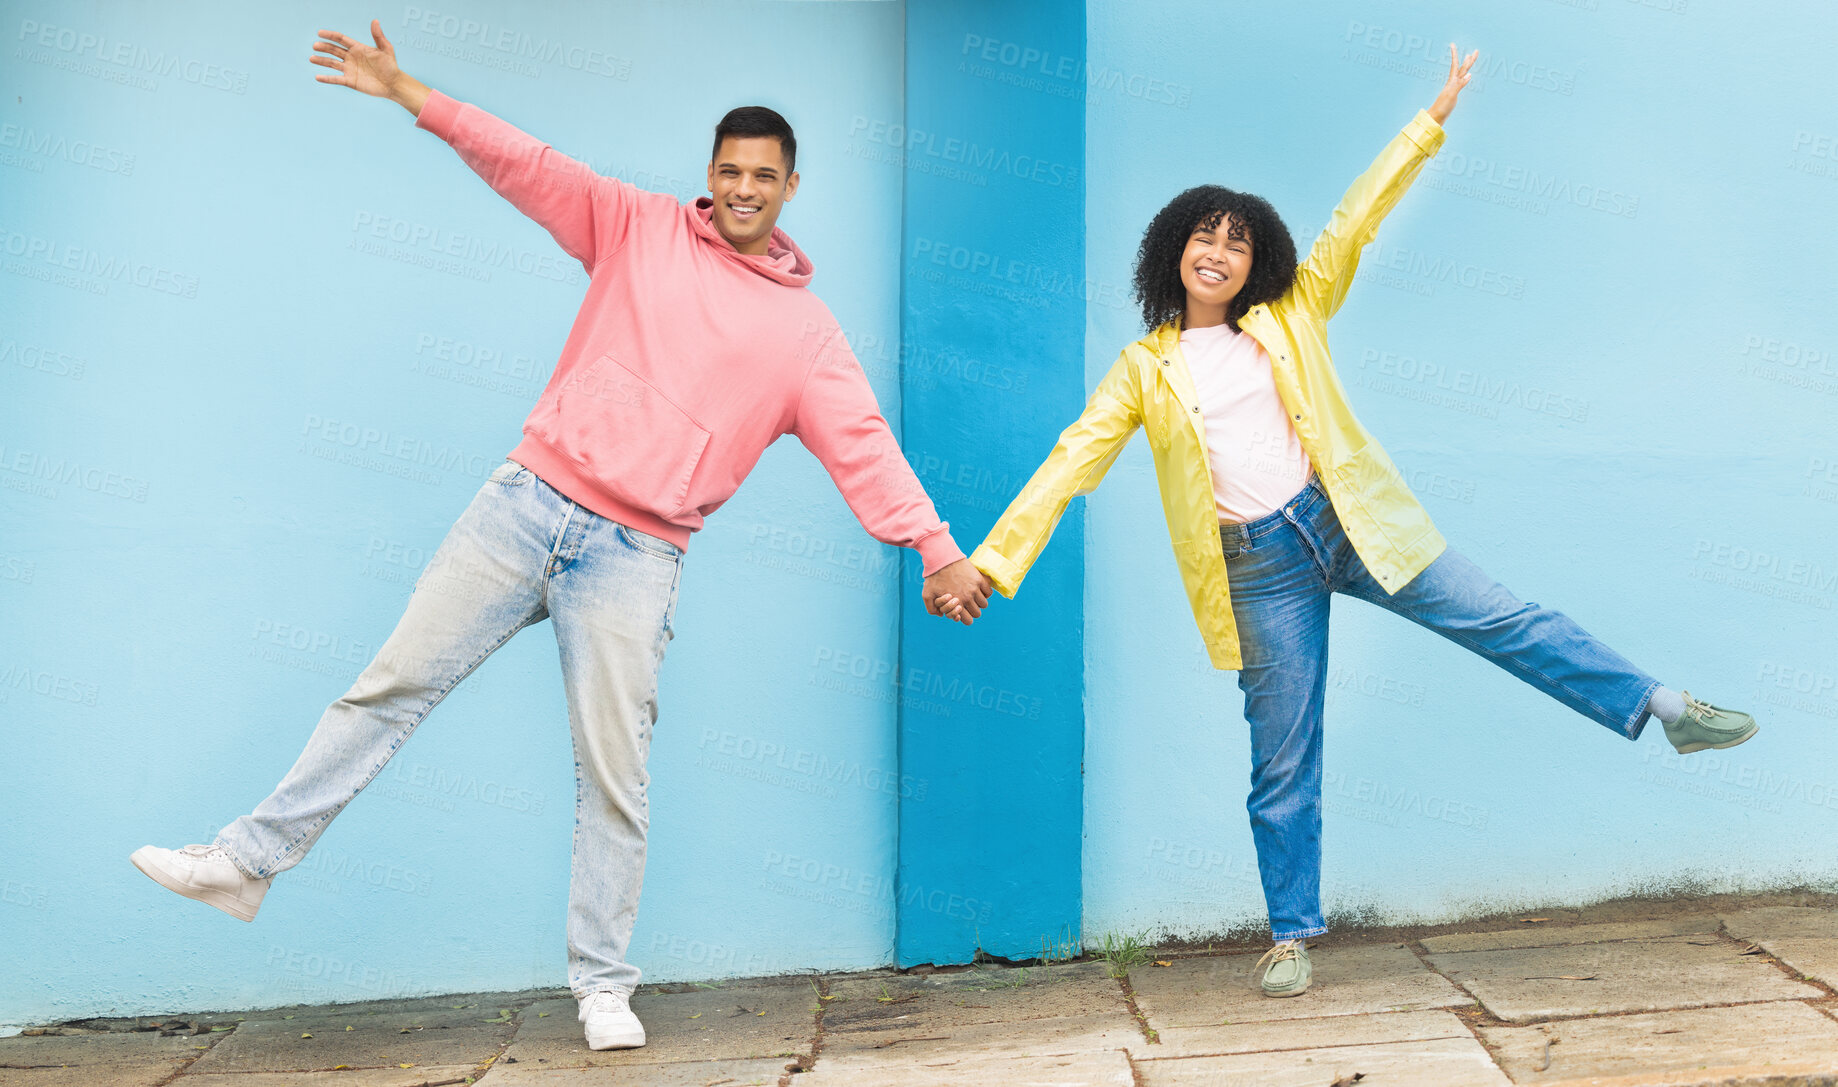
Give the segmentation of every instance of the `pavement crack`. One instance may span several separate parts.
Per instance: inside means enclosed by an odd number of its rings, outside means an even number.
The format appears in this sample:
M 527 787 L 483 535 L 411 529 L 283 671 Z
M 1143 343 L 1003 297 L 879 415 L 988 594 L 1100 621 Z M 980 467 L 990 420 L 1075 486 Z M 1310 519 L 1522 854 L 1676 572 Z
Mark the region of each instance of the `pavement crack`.
M 913 1042 L 946 1041 L 950 1040 L 952 1036 L 931 1036 L 922 1037 L 895 1039 L 875 1044 L 869 1048 L 884 1049 L 894 1046 Z
M 796 1056 L 777 1081 L 778 1087 L 791 1087 L 793 1076 L 812 1071 L 823 1048 L 825 1037 L 825 1012 L 831 996 L 827 979 L 819 977 L 811 980 L 811 986 L 817 999 L 813 1011 L 813 1030 L 809 1054 Z
M 222 1040 L 233 1035 L 237 1032 L 233 1029 L 226 1031 L 212 1031 L 194 1036 L 208 1039 L 208 1043 L 182 1064 L 169 1075 L 152 1083 L 150 1087 L 165 1087 L 186 1074 L 197 1061 L 207 1055 Z
M 1822 995 L 1814 1000 L 1826 999 L 1838 995 L 1838 990 L 1822 981 L 1804 974 L 1782 961 L 1779 955 L 1769 950 L 1757 941 L 1737 938 L 1728 931 L 1727 925 L 1720 923 L 1717 935 L 1729 944 L 1741 948 L 1739 956 L 1765 955 L 1763 962 L 1773 965 L 1791 980 L 1819 989 Z
M 1473 1002 L 1470 1008 L 1450 1009 L 1463 1026 L 1483 1049 L 1504 1078 L 1505 1074 L 1501 1051 L 1478 1029 L 1482 1025 L 1500 1025 L 1504 1022 L 1493 1014 L 1471 990 L 1436 967 L 1429 957 L 1429 953 L 1419 940 L 1409 940 L 1400 945 L 1410 952 L 1430 973 L 1442 978 Z
M 1147 1044 L 1156 1045 L 1160 1044 L 1159 1034 L 1150 1024 L 1138 1005 L 1130 979 L 1127 972 L 1116 977 L 1128 1007 L 1140 1030 Z

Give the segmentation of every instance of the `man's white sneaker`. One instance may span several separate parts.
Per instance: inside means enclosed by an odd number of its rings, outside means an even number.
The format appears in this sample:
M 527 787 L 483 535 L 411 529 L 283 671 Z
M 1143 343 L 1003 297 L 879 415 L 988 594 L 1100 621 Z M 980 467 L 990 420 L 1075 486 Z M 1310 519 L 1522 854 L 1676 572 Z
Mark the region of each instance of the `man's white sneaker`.
M 252 921 L 273 878 L 254 879 L 244 874 L 220 846 L 193 844 L 177 850 L 145 845 L 131 854 L 130 860 L 138 869 L 169 890 L 212 906 L 245 922 Z
M 579 1019 L 585 1024 L 584 1032 L 590 1050 L 602 1050 L 643 1047 L 646 1040 L 643 1026 L 629 1007 L 628 998 L 625 994 L 605 990 L 596 992 L 580 1002 Z

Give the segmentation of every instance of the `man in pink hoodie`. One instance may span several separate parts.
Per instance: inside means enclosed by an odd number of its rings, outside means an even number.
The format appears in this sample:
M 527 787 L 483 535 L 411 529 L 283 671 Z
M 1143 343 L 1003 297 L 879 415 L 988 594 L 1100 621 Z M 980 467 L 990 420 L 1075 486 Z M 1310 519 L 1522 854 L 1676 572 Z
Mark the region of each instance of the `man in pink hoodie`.
M 317 79 L 398 102 L 588 270 L 589 287 L 553 374 L 523 426 L 523 439 L 485 483 L 428 563 L 394 632 L 346 694 L 327 709 L 297 762 L 269 797 L 206 845 L 136 850 L 133 863 L 163 886 L 251 921 L 274 875 L 292 867 L 449 691 L 519 629 L 549 617 L 557 636 L 576 758 L 577 812 L 568 918 L 569 980 L 591 1049 L 643 1046 L 645 1032 L 627 1004 L 640 972 L 625 962 L 641 887 L 648 822 L 646 756 L 656 712 L 656 678 L 671 627 L 684 548 L 706 517 L 728 500 L 771 442 L 793 433 L 820 459 L 866 530 L 880 541 L 914 548 L 923 558 L 925 607 L 937 616 L 941 595 L 975 603 L 964 622 L 978 615 L 993 586 L 964 557 L 901 453 L 864 376 L 829 310 L 807 288 L 813 266 L 775 221 L 797 188 L 795 137 L 783 118 L 763 106 L 735 109 L 717 127 L 706 196 L 688 205 L 599 174 L 485 112 L 432 90 L 397 67 L 393 47 L 373 20 L 374 45 L 322 30 L 311 61 L 334 71 Z

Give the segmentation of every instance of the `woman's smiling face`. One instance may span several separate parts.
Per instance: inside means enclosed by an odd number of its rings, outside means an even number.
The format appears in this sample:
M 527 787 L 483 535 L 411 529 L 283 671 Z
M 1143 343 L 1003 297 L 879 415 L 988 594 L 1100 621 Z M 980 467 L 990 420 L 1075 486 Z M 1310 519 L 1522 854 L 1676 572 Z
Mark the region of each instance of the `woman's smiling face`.
M 1188 326 L 1222 323 L 1228 305 L 1238 294 L 1247 280 L 1252 265 L 1253 245 L 1247 228 L 1235 218 L 1223 214 L 1210 223 L 1203 221 L 1190 234 L 1180 260 L 1180 277 L 1187 294 Z

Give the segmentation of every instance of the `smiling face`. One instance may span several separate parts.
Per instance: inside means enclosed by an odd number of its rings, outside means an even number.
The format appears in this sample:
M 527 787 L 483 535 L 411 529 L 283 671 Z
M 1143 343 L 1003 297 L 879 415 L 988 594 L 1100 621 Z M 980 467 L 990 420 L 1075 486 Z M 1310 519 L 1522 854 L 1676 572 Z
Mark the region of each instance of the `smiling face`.
M 1230 215 L 1222 215 L 1212 222 L 1202 221 L 1190 234 L 1180 259 L 1180 279 L 1187 293 L 1185 327 L 1206 327 L 1224 323 L 1228 306 L 1244 286 L 1252 266 L 1253 242 L 1245 225 Z
M 781 141 L 773 136 L 754 137 L 729 137 L 722 140 L 708 168 L 708 188 L 713 198 L 713 223 L 720 234 L 739 252 L 752 255 L 766 255 L 770 237 L 785 202 L 795 194 L 799 180 L 796 171 L 787 171 Z

